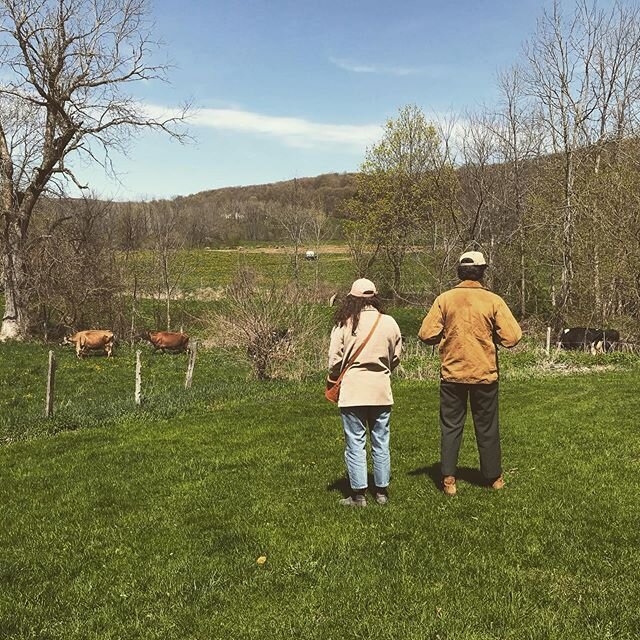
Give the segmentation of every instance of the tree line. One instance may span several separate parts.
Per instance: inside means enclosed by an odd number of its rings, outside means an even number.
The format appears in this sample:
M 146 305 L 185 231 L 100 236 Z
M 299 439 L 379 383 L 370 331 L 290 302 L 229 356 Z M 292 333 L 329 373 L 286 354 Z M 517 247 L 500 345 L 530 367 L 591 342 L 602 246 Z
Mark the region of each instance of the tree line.
M 476 248 L 484 251 L 491 265 L 489 283 L 515 304 L 520 316 L 539 315 L 558 329 L 570 321 L 595 326 L 626 316 L 634 333 L 640 311 L 640 188 L 638 134 L 640 94 L 640 12 L 638 5 L 616 2 L 607 10 L 581 0 L 569 11 L 556 1 L 539 19 L 535 33 L 524 46 L 521 61 L 498 76 L 499 103 L 471 111 L 447 122 L 428 122 L 419 107 L 409 105 L 387 124 L 382 140 L 370 149 L 360 171 L 356 196 L 347 205 L 351 220 L 347 226 L 355 258 L 363 274 L 381 260 L 391 265 L 393 295 L 402 295 L 402 272 L 409 254 L 418 252 L 431 266 L 433 293 L 448 285 L 455 259 L 461 250 Z
M 0 1 L 0 30 L 5 54 L 0 92 L 0 193 L 2 200 L 2 266 L 5 300 L 2 337 L 18 337 L 58 321 L 79 326 L 88 309 L 121 308 L 126 297 L 153 290 L 166 298 L 166 325 L 172 325 L 169 301 L 178 287 L 181 249 L 266 241 L 282 242 L 291 247 L 292 279 L 297 280 L 302 250 L 336 239 L 349 243 L 354 274 L 375 277 L 389 296 L 401 302 L 424 304 L 452 283 L 455 261 L 461 250 L 482 249 L 491 265 L 488 284 L 504 295 L 522 318 L 536 316 L 558 329 L 565 324 L 603 325 L 622 322 L 633 335 L 640 311 L 640 191 L 638 127 L 640 88 L 640 8 L 620 0 L 605 8 L 580 0 L 570 9 L 556 0 L 544 11 L 515 65 L 497 75 L 497 103 L 434 122 L 416 105 L 407 105 L 386 123 L 380 140 L 368 149 L 358 173 L 302 178 L 278 184 L 222 189 L 164 201 L 108 203 L 91 196 L 73 200 L 55 195 L 76 179 L 66 159 L 79 153 L 109 168 L 109 150 L 126 145 L 133 130 L 153 126 L 181 140 L 180 117 L 150 120 L 121 89 L 130 81 L 161 77 L 166 69 L 149 64 L 146 57 L 152 40 L 145 21 L 148 15 L 145 0 Z M 423 288 L 415 291 L 405 274 L 418 263 L 427 275 Z M 142 271 L 139 251 L 153 252 L 153 284 Z

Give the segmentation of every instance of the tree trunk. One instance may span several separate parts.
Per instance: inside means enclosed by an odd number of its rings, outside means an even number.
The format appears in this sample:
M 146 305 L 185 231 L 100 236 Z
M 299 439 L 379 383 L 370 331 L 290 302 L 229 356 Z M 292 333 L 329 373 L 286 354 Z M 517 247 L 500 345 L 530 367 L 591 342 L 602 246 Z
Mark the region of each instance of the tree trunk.
M 515 200 L 516 214 L 519 226 L 520 274 L 520 317 L 525 319 L 526 315 L 526 237 L 522 198 L 520 186 L 521 176 L 518 164 L 516 162 L 516 169 L 514 174 L 515 190 Z
M 494 259 L 495 237 L 493 231 L 491 231 L 490 238 L 489 250 L 487 258 L 490 265 L 494 264 Z M 495 269 L 489 269 L 487 273 L 485 278 L 488 288 L 492 289 L 494 285 L 494 273 Z
M 319 291 L 319 277 L 320 273 L 319 269 L 320 261 L 319 257 L 320 253 L 320 244 L 321 242 L 320 233 L 317 233 L 315 241 L 315 283 L 315 294 L 317 298 Z
M 136 323 L 137 303 L 137 293 L 138 285 L 137 274 L 134 274 L 133 290 L 132 294 L 131 313 L 130 340 L 131 346 L 133 346 L 135 339 L 135 327 Z
M 399 264 L 394 264 L 394 299 L 397 299 L 401 284 L 401 269 Z
M 520 237 L 520 314 L 521 318 L 525 318 L 526 314 L 526 273 L 525 240 L 523 231 L 521 228 Z
M 601 322 L 603 319 L 602 291 L 600 273 L 600 259 L 599 248 L 597 244 L 594 245 L 593 262 L 594 270 L 593 277 L 595 312 Z
M 562 263 L 560 297 L 557 309 L 558 321 L 564 321 L 567 306 L 571 297 L 574 273 L 573 256 L 575 221 L 575 216 L 573 196 L 574 178 L 574 163 L 573 154 L 570 150 L 565 156 L 564 212 L 563 217 L 562 242 Z
M 5 299 L 5 304 L 0 335 L 0 341 L 13 340 L 22 340 L 26 338 L 28 323 L 26 303 L 27 287 L 27 276 L 23 252 L 23 244 L 22 233 L 16 218 L 6 211 L 8 219 L 5 224 L 4 237 L 3 266 L 3 284 Z
M 299 250 L 300 244 L 296 238 L 294 245 L 293 261 L 293 265 L 294 279 L 296 286 L 299 284 L 300 267 L 299 260 Z
M 166 331 L 171 331 L 170 299 L 171 291 L 169 276 L 169 259 L 167 253 L 165 252 L 162 257 L 163 281 L 166 311 Z

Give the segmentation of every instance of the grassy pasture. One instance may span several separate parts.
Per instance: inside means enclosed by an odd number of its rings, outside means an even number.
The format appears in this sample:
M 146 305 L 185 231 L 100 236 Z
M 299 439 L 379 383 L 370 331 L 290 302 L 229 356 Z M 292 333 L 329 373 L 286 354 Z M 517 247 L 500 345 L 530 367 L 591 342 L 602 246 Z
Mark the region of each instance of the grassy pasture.
M 213 319 L 215 314 L 225 310 L 225 300 L 208 300 L 184 299 L 172 301 L 172 309 L 173 329 L 177 330 L 182 326 L 189 335 L 199 338 L 206 338 L 215 333 L 215 323 Z M 138 327 L 145 327 L 151 329 L 165 329 L 165 303 L 161 300 L 147 299 L 138 300 L 137 314 L 136 318 Z M 419 307 L 396 307 L 388 305 L 384 309 L 396 319 L 404 336 L 415 337 L 425 314 L 427 310 Z M 308 304 L 309 309 L 313 309 L 324 319 L 327 335 L 329 334 L 336 308 L 330 307 L 326 303 Z M 129 334 L 120 337 L 126 340 Z
M 634 639 L 640 636 L 640 526 L 637 497 L 640 490 L 640 432 L 637 428 L 638 367 L 605 355 L 595 362 L 625 367 L 576 376 L 515 375 L 530 356 L 513 354 L 502 389 L 502 432 L 508 490 L 495 494 L 477 484 L 474 438 L 468 430 L 462 449 L 459 497 L 447 499 L 437 490 L 437 382 L 397 379 L 394 388 L 396 404 L 392 418 L 392 499 L 388 507 L 350 511 L 336 505 L 345 487 L 341 431 L 336 410 L 322 398 L 321 376 L 302 384 L 248 381 L 245 370 L 228 366 L 215 351 L 200 352 L 192 391 L 182 390 L 187 357 L 149 356 L 144 357 L 145 405 L 138 411 L 133 404 L 133 352 L 123 348 L 113 360 L 97 357 L 78 362 L 70 351 L 59 352 L 57 416 L 49 423 L 42 418 L 46 346 L 0 345 L 0 486 L 2 509 L 0 532 L 0 636 L 5 639 L 297 638 L 425 638 L 434 640 L 573 639 Z
M 265 284 L 285 284 L 291 281 L 293 273 L 293 257 L 290 249 L 262 249 L 253 247 L 233 250 L 209 250 L 197 249 L 180 251 L 175 257 L 176 272 L 181 274 L 178 288 L 188 295 L 209 288 L 215 289 L 230 284 L 240 268 L 247 268 L 256 272 Z M 349 286 L 356 276 L 355 269 L 346 247 L 339 249 L 330 245 L 326 250 L 320 249 L 318 261 L 306 261 L 302 254 L 300 260 L 300 282 L 308 287 L 315 284 L 316 268 L 320 284 L 330 289 L 343 289 Z M 408 254 L 404 271 L 404 285 L 406 290 L 421 291 L 429 280 L 426 265 L 429 257 L 421 254 Z M 141 251 L 137 255 L 142 264 L 152 264 L 153 256 L 150 252 Z M 384 274 L 379 272 L 371 274 L 374 279 L 379 278 Z M 386 273 L 384 278 L 388 281 L 390 274 Z
M 245 250 L 207 250 L 197 249 L 180 251 L 175 258 L 175 264 L 179 267 L 178 271 L 182 273 L 178 288 L 187 293 L 208 288 L 215 288 L 225 286 L 231 283 L 239 269 L 247 268 L 259 273 L 262 280 L 266 283 L 284 284 L 290 281 L 293 273 L 292 255 L 286 251 L 266 252 L 254 248 Z M 302 255 L 300 259 L 300 278 L 302 283 L 309 285 L 315 282 L 315 269 L 318 268 L 321 282 L 338 286 L 345 285 L 352 280 L 353 268 L 348 253 L 321 253 L 318 262 L 304 260 Z M 137 254 L 145 262 L 151 263 L 153 257 L 151 253 L 142 251 Z

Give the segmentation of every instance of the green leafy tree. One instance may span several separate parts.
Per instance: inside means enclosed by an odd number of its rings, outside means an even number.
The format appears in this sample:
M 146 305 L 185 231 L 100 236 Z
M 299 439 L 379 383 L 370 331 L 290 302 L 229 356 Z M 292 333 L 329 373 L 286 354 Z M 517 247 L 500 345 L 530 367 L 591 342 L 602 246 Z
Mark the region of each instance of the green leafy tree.
M 359 275 L 365 275 L 378 257 L 383 256 L 393 271 L 392 289 L 396 297 L 401 290 L 403 269 L 407 255 L 423 236 L 425 225 L 433 221 L 438 202 L 443 168 L 447 168 L 437 128 L 427 120 L 423 112 L 415 104 L 401 108 L 396 119 L 388 119 L 381 140 L 368 149 L 358 177 L 356 195 L 346 203 L 350 219 L 346 235 L 357 240 L 352 248 Z

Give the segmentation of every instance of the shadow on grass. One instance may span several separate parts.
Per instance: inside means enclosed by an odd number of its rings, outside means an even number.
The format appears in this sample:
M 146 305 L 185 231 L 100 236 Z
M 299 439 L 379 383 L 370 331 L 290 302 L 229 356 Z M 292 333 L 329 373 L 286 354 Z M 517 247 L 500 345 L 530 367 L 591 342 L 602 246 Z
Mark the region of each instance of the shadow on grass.
M 61 353 L 64 355 L 71 355 L 77 360 L 83 360 L 95 358 L 100 358 L 107 359 L 108 357 L 106 353 L 102 350 L 98 349 L 94 349 L 87 351 L 80 357 L 76 356 L 75 350 L 65 350 Z M 115 357 L 116 349 L 114 348 L 113 354 L 115 354 L 109 358 Z M 51 342 L 52 346 L 56 346 L 56 344 Z
M 353 494 L 349 482 L 348 476 L 345 475 L 335 480 L 331 483 L 327 485 L 327 491 L 331 492 L 333 491 L 342 493 L 343 497 L 347 497 Z M 372 473 L 368 474 L 368 492 L 373 495 L 375 492 L 375 485 Z
M 466 467 L 458 467 L 456 478 L 460 480 L 476 486 L 486 487 L 489 483 L 484 477 L 478 469 Z M 437 489 L 441 490 L 442 486 L 441 484 L 442 480 L 440 460 L 427 467 L 421 467 L 409 472 L 408 475 L 413 476 L 428 475 Z
M 331 491 L 340 492 L 344 497 L 348 497 L 351 493 L 350 485 L 347 477 L 343 476 L 335 480 L 331 483 L 327 485 L 327 491 Z

